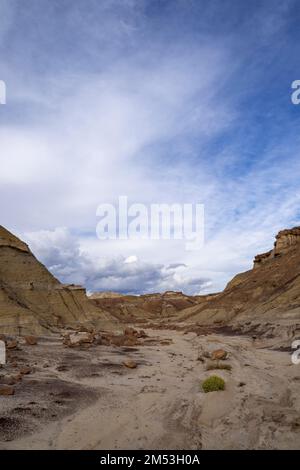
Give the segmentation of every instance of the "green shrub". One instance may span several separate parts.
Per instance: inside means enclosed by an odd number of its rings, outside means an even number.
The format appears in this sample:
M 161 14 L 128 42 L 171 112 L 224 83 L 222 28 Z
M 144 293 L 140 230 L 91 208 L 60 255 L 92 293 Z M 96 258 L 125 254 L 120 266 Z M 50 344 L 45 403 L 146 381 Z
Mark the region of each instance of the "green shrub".
M 217 376 L 211 376 L 202 382 L 202 387 L 205 393 L 211 392 L 214 391 L 224 390 L 225 388 L 225 381 L 221 378 Z

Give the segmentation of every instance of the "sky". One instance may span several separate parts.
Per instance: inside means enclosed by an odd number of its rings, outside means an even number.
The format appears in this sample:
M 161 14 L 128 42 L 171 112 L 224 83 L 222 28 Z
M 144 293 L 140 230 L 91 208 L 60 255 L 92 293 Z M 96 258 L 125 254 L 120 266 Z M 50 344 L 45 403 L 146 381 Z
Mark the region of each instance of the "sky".
M 178 290 L 193 294 L 220 291 L 236 273 L 251 269 L 254 255 L 271 249 L 278 230 L 300 224 L 300 166 L 299 155 L 300 107 L 291 103 L 292 82 L 300 78 L 300 4 L 298 0 L 254 0 L 247 2 L 235 0 L 28 0 L 0 0 L 0 79 L 6 82 L 8 102 L 0 107 L 0 223 L 26 241 L 36 255 L 62 282 L 83 284 L 89 291 L 112 290 L 127 293 L 140 293 Z M 107 203 L 115 204 L 120 195 L 126 195 L 131 203 L 205 204 L 205 244 L 199 251 L 186 251 L 184 240 L 99 240 L 96 235 L 97 205 Z

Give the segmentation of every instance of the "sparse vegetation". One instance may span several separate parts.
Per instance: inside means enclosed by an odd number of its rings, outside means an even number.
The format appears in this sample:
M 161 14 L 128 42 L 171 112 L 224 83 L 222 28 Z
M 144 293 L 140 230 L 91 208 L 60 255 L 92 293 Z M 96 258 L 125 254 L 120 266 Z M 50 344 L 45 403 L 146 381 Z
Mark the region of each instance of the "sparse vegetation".
M 214 375 L 209 377 L 205 380 L 203 381 L 202 386 L 203 389 L 205 393 L 216 391 L 224 390 L 225 388 L 225 381 L 220 377 Z
M 230 371 L 232 370 L 232 366 L 230 364 L 218 363 L 210 362 L 208 363 L 207 363 L 205 368 L 207 371 L 214 370 L 226 370 Z

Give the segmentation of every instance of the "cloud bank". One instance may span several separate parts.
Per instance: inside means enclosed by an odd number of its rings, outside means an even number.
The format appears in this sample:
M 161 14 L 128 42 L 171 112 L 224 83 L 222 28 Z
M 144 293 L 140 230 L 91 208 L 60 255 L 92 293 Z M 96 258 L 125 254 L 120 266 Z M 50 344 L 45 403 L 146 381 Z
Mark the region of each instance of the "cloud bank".
M 31 0 L 26 7 L 21 0 L 0 0 L 0 79 L 7 81 L 7 106 L 0 106 L 0 166 L 1 223 L 25 238 L 41 260 L 64 282 L 82 283 L 90 289 L 113 290 L 136 293 L 174 289 L 194 293 L 220 290 L 236 272 L 250 268 L 254 254 L 270 248 L 277 230 L 299 223 L 299 110 L 291 105 L 289 85 L 297 78 L 298 30 L 294 25 L 299 12 L 296 1 L 255 1 L 246 6 L 235 0 L 170 1 L 162 2 L 141 0 L 69 1 Z M 99 241 L 96 237 L 96 207 L 102 203 L 115 203 L 120 195 L 127 195 L 131 203 L 199 203 L 205 205 L 206 241 L 203 249 L 195 253 L 186 252 L 184 241 Z

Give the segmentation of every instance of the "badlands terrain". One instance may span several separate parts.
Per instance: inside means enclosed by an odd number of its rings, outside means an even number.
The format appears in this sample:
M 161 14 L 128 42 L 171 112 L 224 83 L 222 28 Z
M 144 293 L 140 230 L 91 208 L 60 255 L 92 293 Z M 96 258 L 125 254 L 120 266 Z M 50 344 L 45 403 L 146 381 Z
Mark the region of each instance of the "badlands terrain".
M 255 257 L 253 270 L 237 275 L 220 294 L 190 297 L 178 292 L 137 296 L 125 296 L 115 293 L 95 293 L 89 298 L 82 287 L 62 284 L 35 258 L 28 246 L 4 228 L 0 227 L 0 339 L 6 343 L 7 361 L 0 369 L 0 449 L 300 449 L 300 365 L 291 362 L 292 342 L 300 337 L 300 228 L 280 231 L 273 248 L 270 252 Z M 204 379 L 216 374 L 225 381 L 225 389 L 205 393 L 202 384 Z

